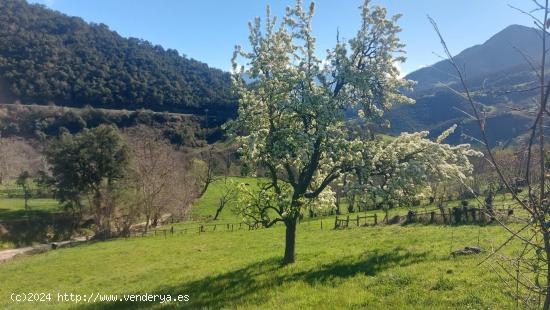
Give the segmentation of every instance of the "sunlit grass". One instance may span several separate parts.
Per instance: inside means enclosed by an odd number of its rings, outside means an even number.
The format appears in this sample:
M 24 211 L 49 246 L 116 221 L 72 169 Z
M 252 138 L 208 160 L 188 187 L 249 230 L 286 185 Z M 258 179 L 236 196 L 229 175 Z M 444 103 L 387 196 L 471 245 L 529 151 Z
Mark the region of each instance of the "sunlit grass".
M 20 198 L 4 198 L 0 198 L 0 222 L 5 221 L 22 220 L 26 218 L 28 213 L 31 216 L 41 216 L 53 212 L 61 212 L 58 201 L 48 198 L 43 198 L 31 199 L 28 201 L 29 213 L 25 210 L 24 199 Z
M 141 293 L 158 294 L 189 294 L 190 302 L 177 304 L 139 303 L 79 304 L 57 302 L 56 298 L 49 304 L 58 308 L 148 308 L 181 307 L 188 308 L 291 309 L 308 308 L 331 309 L 339 308 L 362 309 L 415 309 L 438 308 L 462 309 L 511 308 L 515 302 L 498 277 L 486 265 L 476 266 L 486 254 L 453 258 L 449 253 L 465 246 L 479 246 L 488 249 L 507 238 L 507 233 L 498 226 L 395 225 L 333 230 L 334 216 L 305 219 L 300 223 L 297 234 L 297 261 L 294 265 L 282 267 L 280 263 L 284 247 L 284 225 L 277 225 L 269 229 L 249 230 L 243 226 L 240 230 L 235 226 L 233 232 L 226 231 L 226 223 L 238 223 L 240 219 L 227 205 L 217 222 L 212 220 L 223 186 L 223 178 L 219 178 L 210 187 L 207 193 L 196 202 L 191 214 L 198 220 L 166 225 L 157 229 L 165 230 L 174 227 L 175 234 L 161 234 L 93 243 L 50 252 L 33 257 L 19 258 L 1 265 L 0 307 L 35 308 L 32 304 L 12 304 L 8 298 L 12 292 L 92 293 L 119 294 Z M 244 182 L 252 185 L 258 182 L 252 178 L 232 178 L 233 183 Z M 408 208 L 390 209 L 390 216 L 407 214 Z M 383 218 L 383 209 L 358 213 L 379 214 L 379 221 Z M 205 232 L 198 233 L 198 225 L 208 225 Z M 52 206 L 43 201 L 45 210 Z M 515 247 L 511 245 L 505 251 L 513 251 Z M 213 231 L 213 224 L 218 225 L 217 231 Z
M 297 261 L 293 266 L 281 267 L 280 262 L 282 256 L 284 237 L 284 227 L 253 231 L 194 233 L 183 235 L 123 239 L 103 242 L 55 251 L 33 257 L 19 259 L 0 265 L 0 272 L 3 276 L 0 292 L 0 307 L 13 306 L 7 297 L 12 292 L 68 292 L 87 294 L 92 292 L 113 293 L 189 294 L 190 302 L 178 305 L 195 309 L 206 307 L 216 309 L 221 307 L 246 309 L 269 308 L 295 309 L 302 308 L 332 309 L 337 308 L 416 309 L 435 308 L 511 308 L 514 301 L 503 288 L 498 278 L 485 266 L 475 266 L 485 255 L 452 258 L 449 251 L 468 245 L 477 245 L 478 234 L 481 246 L 487 248 L 493 242 L 503 240 L 506 236 L 498 226 L 477 227 L 473 226 L 395 226 L 360 228 L 345 230 L 320 230 L 319 225 L 300 225 L 297 241 Z M 114 303 L 110 308 L 164 307 L 156 303 Z M 61 308 L 72 308 L 75 304 L 51 302 Z M 36 307 L 26 303 L 26 308 Z M 86 308 L 95 306 L 79 305 Z

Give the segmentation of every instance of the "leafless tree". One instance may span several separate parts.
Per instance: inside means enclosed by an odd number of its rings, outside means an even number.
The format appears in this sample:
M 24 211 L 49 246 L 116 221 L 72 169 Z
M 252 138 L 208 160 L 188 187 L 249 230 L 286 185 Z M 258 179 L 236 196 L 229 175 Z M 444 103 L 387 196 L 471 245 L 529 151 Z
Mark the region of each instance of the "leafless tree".
M 206 152 L 202 154 L 200 159 L 196 157 L 192 162 L 192 169 L 194 177 L 196 181 L 200 187 L 199 197 L 202 197 L 207 190 L 210 184 L 214 181 L 215 177 L 215 172 L 216 160 L 214 152 L 214 146 L 210 146 Z
M 145 232 L 151 226 L 155 227 L 165 214 L 172 213 L 181 203 L 181 192 L 186 190 L 186 184 L 182 184 L 182 166 L 179 161 L 179 157 L 176 149 L 163 139 L 159 133 L 152 129 L 141 126 L 126 131 L 126 137 L 131 156 L 130 160 L 131 178 L 135 192 L 135 196 L 145 219 Z M 130 210 L 133 214 L 133 209 L 130 204 Z
M 223 175 L 224 173 L 222 191 L 218 201 L 218 207 L 214 216 L 213 220 L 217 220 L 221 213 L 226 207 L 229 204 L 233 203 L 236 199 L 237 191 L 236 184 L 229 179 L 229 177 L 231 174 L 231 169 L 233 165 L 237 160 L 236 155 L 236 150 L 230 146 L 225 148 L 220 152 L 220 156 L 223 164 Z
M 518 301 L 524 302 L 527 307 L 535 306 L 550 309 L 550 224 L 547 220 L 547 215 L 550 211 L 550 189 L 546 180 L 550 171 L 549 160 L 549 154 L 546 149 L 545 130 L 547 123 L 544 116 L 550 116 L 550 112 L 547 107 L 548 98 L 550 94 L 550 82 L 545 79 L 548 31 L 550 26 L 549 13 L 549 0 L 542 1 L 532 0 L 535 9 L 527 11 L 512 7 L 531 18 L 539 31 L 541 40 L 541 58 L 538 64 L 524 55 L 525 59 L 537 77 L 538 98 L 536 102 L 536 112 L 533 117 L 533 121 L 528 133 L 528 138 L 521 153 L 523 166 L 518 172 L 523 173 L 525 190 L 521 193 L 511 178 L 506 163 L 502 161 L 490 146 L 487 133 L 486 122 L 487 117 L 481 105 L 474 100 L 465 80 L 463 73 L 450 52 L 444 39 L 435 21 L 428 17 L 441 41 L 445 54 L 456 72 L 460 83 L 463 89 L 460 93 L 467 101 L 471 108 L 470 117 L 478 124 L 480 131 L 480 141 L 486 149 L 486 157 L 492 166 L 500 181 L 512 196 L 515 202 L 527 215 L 521 228 L 515 229 L 502 222 L 497 220 L 502 227 L 509 233 L 509 238 L 503 243 L 492 251 L 490 255 L 481 263 L 487 262 L 516 296 Z M 513 241 L 518 241 L 522 244 L 522 248 L 518 255 L 508 256 L 501 253 L 501 249 Z
M 44 158 L 36 148 L 27 141 L 15 138 L 5 138 L 0 135 L 0 184 L 6 181 L 15 179 L 21 172 L 25 170 L 32 174 L 36 174 L 40 170 L 44 170 Z
M 213 220 L 217 220 L 219 216 L 225 207 L 229 204 L 235 201 L 237 192 L 236 185 L 232 182 L 226 177 L 225 179 L 224 177 L 224 183 L 221 194 L 218 201 L 218 207 L 214 216 Z
M 121 192 L 115 214 L 115 227 L 118 234 L 124 236 L 130 236 L 131 231 L 130 230 L 133 225 L 138 222 L 142 213 L 142 206 L 138 197 L 136 194 L 137 190 L 133 185 L 134 185 L 131 179 L 127 179 L 129 180 L 124 180 L 128 183 L 124 186 L 127 189 L 135 189 L 133 190 L 128 190 Z

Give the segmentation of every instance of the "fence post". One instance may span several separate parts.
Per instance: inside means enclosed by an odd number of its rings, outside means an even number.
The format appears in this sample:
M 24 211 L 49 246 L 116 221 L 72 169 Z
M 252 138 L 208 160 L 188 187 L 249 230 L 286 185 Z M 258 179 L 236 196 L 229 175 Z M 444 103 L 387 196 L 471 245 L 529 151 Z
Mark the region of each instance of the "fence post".
M 165 230 L 163 230 L 165 240 L 167 237 L 167 231 Z
M 321 231 L 323 228 L 323 222 L 321 218 Z
M 349 222 L 350 218 L 348 214 L 347 217 L 346 222 L 346 226 L 344 227 L 348 228 L 349 226 Z
M 375 212 L 374 217 L 374 225 L 377 225 L 377 215 Z
M 335 230 L 338 226 L 338 216 L 336 216 L 335 219 L 335 224 L 334 228 Z
M 430 223 L 434 223 L 435 219 L 435 211 L 431 211 L 430 214 Z
M 214 232 L 216 230 L 217 224 L 215 224 L 213 230 Z
M 413 222 L 413 218 L 414 214 L 413 211 L 409 210 L 407 214 L 407 222 L 409 223 Z
M 174 228 L 175 227 L 171 226 L 171 235 L 175 234 L 174 233 Z

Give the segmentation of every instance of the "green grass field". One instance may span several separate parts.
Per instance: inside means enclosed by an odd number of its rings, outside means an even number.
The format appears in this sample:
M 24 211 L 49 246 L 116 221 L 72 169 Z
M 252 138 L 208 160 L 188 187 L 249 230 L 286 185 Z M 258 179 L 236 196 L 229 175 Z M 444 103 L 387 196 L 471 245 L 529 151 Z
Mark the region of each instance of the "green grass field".
M 297 260 L 294 265 L 280 266 L 284 247 L 284 227 L 279 225 L 269 229 L 207 232 L 199 234 L 194 229 L 185 234 L 150 236 L 91 243 L 29 257 L 18 258 L 0 265 L 0 308 L 29 309 L 48 305 L 58 308 L 115 309 L 158 308 L 303 309 L 506 309 L 515 307 L 515 301 L 488 265 L 476 266 L 487 254 L 453 258 L 450 254 L 452 250 L 478 244 L 487 249 L 503 241 L 508 235 L 498 226 L 395 225 L 337 230 L 331 230 L 332 221 L 324 220 L 326 224 L 321 231 L 320 218 L 300 224 L 297 234 Z M 57 293 L 92 294 L 118 294 L 118 298 L 123 298 L 123 294 L 188 294 L 190 301 L 175 303 L 143 302 L 78 303 L 57 301 Z M 179 225 L 195 225 L 214 222 L 207 218 L 215 213 L 220 188 L 219 179 L 194 207 L 193 214 L 203 220 Z M 11 293 L 52 293 L 50 303 L 15 303 L 10 300 Z M 222 213 L 220 223 L 235 221 L 239 218 L 228 209 Z M 241 179 L 253 183 L 255 179 Z M 513 251 L 515 247 L 511 246 L 506 251 Z
M 316 308 L 323 309 L 346 308 L 401 309 L 452 308 L 461 309 L 512 308 L 513 300 L 502 288 L 500 281 L 486 266 L 476 267 L 476 263 L 484 256 L 452 258 L 449 254 L 451 249 L 476 244 L 478 228 L 469 226 L 455 227 L 429 226 L 394 226 L 333 231 L 320 229 L 315 225 L 303 225 L 298 231 L 296 264 L 282 268 L 279 263 L 282 255 L 284 232 L 282 227 L 264 230 L 178 235 L 171 237 L 150 237 L 108 241 L 50 252 L 32 257 L 18 259 L 1 265 L 0 307 L 35 308 L 33 304 L 14 304 L 8 299 L 11 292 L 65 292 L 79 294 L 101 293 L 110 294 L 148 293 L 153 294 L 188 294 L 190 299 L 187 303 L 164 305 L 157 303 L 120 303 L 108 304 L 113 308 L 184 306 L 191 308 L 238 308 L 243 309 L 272 308 L 295 309 Z M 504 235 L 497 226 L 480 228 L 480 240 L 487 245 L 488 240 L 503 239 Z M 106 304 L 83 304 L 61 303 L 55 300 L 50 303 L 60 308 L 104 308 Z
M 197 223 L 211 225 L 215 224 L 238 223 L 243 219 L 232 211 L 232 207 L 235 202 L 231 202 L 224 208 L 217 221 L 212 221 L 219 203 L 219 198 L 225 189 L 227 184 L 235 186 L 239 183 L 245 183 L 255 187 L 258 183 L 258 179 L 250 177 L 231 177 L 226 180 L 222 177 L 218 177 L 209 187 L 208 191 L 196 202 L 191 211 L 191 216 L 195 221 L 177 224 L 175 227 L 197 227 Z M 496 194 L 494 198 L 494 205 L 498 208 L 507 208 L 516 204 L 511 200 L 511 195 Z M 385 217 L 385 210 L 379 209 L 350 213 L 350 218 L 354 218 L 357 214 L 362 215 L 372 215 L 377 214 L 379 222 Z M 396 215 L 405 216 L 411 208 L 405 207 L 397 207 L 389 210 L 388 214 L 390 218 Z M 427 210 L 431 210 L 437 208 L 435 203 L 430 204 L 423 202 L 420 206 L 412 207 L 412 209 L 421 212 Z M 342 199 L 340 211 L 343 218 L 348 215 L 347 204 L 346 200 Z M 445 209 L 461 206 L 461 200 L 454 200 L 445 203 Z M 475 199 L 468 199 L 469 206 L 474 207 L 479 207 L 480 203 Z M 327 218 L 334 219 L 334 215 L 328 216 L 320 216 L 319 218 Z M 309 220 L 306 214 L 305 221 Z
M 27 215 L 27 212 L 24 207 L 24 199 L 20 198 L 10 198 L 4 197 L 0 199 L 0 222 L 4 221 L 25 219 Z M 40 216 L 45 213 L 58 212 L 62 212 L 57 201 L 53 199 L 47 198 L 41 199 L 30 199 L 28 203 L 30 209 L 28 214 L 31 216 Z
M 62 212 L 57 201 L 49 198 L 42 198 L 30 199 L 28 203 L 30 209 L 25 211 L 24 203 L 24 199 L 20 198 L 10 198 L 5 196 L 0 196 L 0 226 L 12 232 L 8 235 L 4 234 L 0 234 L 0 250 L 24 246 L 40 242 L 43 237 L 46 225 L 51 224 L 51 219 L 53 214 Z
M 210 184 L 206 193 L 196 202 L 191 211 L 192 217 L 202 221 L 211 221 L 215 214 L 219 204 L 219 198 L 226 187 L 225 186 L 225 181 L 224 177 L 218 177 Z M 231 208 L 233 203 L 229 203 L 225 209 L 224 209 L 219 217 L 218 222 L 234 222 L 239 221 L 239 216 L 232 212 Z M 231 177 L 227 179 L 227 186 L 235 186 L 239 183 L 246 183 L 256 187 L 258 181 L 256 178 L 248 177 Z
M 6 221 L 13 221 L 26 219 L 27 215 L 38 217 L 46 215 L 53 212 L 61 212 L 58 201 L 51 198 L 37 198 L 31 197 L 28 202 L 29 209 L 28 213 L 25 209 L 25 204 L 22 190 L 12 181 L 0 185 L 0 223 Z M 31 187 L 34 191 L 36 189 L 36 185 L 32 183 Z

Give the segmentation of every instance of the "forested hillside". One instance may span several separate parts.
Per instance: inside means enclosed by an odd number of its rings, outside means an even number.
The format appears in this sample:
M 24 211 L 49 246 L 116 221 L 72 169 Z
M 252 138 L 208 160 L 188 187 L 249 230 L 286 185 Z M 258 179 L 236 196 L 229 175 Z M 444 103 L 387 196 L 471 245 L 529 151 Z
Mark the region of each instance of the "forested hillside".
M 223 114 L 235 112 L 235 101 L 231 94 L 230 75 L 220 70 L 211 68 L 206 64 L 182 56 L 176 51 L 136 38 L 123 38 L 103 24 L 90 24 L 77 17 L 71 17 L 38 5 L 32 5 L 23 0 L 1 0 L 0 8 L 0 103 L 19 101 L 23 103 L 52 104 L 76 107 L 88 105 L 93 107 L 134 109 L 145 108 L 164 111 L 202 113 L 207 109 Z

